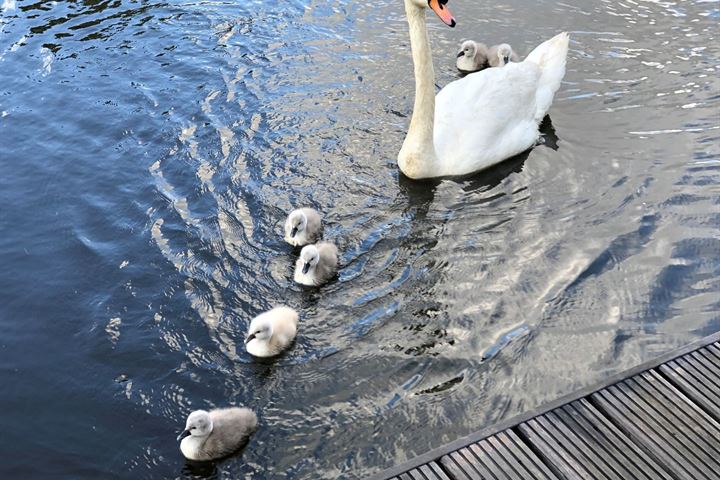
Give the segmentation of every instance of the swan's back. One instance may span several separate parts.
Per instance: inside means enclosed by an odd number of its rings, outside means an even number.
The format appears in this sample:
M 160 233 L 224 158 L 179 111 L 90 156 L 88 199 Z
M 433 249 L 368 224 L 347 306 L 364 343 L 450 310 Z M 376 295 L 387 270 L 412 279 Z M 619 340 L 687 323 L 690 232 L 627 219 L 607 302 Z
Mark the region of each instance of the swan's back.
M 320 254 L 320 261 L 316 268 L 316 276 L 323 281 L 327 281 L 335 275 L 337 271 L 338 261 L 338 249 L 333 243 L 327 242 L 321 242 L 316 245 Z
M 230 454 L 242 447 L 248 440 L 250 436 L 257 428 L 257 418 L 253 411 L 246 408 L 236 407 L 231 407 L 211 411 L 214 426 L 211 434 L 210 434 L 202 447 L 202 453 L 205 458 L 210 459 L 216 459 Z
M 273 337 L 276 337 L 276 345 L 281 350 L 287 347 L 294 339 L 296 335 L 299 316 L 296 310 L 285 306 L 281 306 L 269 311 L 273 313 Z
M 467 76 L 446 86 L 436 97 L 434 143 L 439 161 L 440 175 L 461 175 L 487 168 L 523 151 L 532 146 L 537 137 L 537 125 L 534 119 L 536 108 L 536 89 L 541 73 L 536 65 L 523 62 L 509 64 L 502 68 L 490 68 Z
M 502 68 L 486 69 L 450 83 L 437 94 L 434 127 L 434 144 L 438 160 L 435 175 L 463 175 L 487 168 L 526 150 L 534 145 L 539 135 L 538 127 L 550 106 L 564 74 L 568 43 L 568 35 L 563 33 L 540 45 L 522 62 L 508 64 Z

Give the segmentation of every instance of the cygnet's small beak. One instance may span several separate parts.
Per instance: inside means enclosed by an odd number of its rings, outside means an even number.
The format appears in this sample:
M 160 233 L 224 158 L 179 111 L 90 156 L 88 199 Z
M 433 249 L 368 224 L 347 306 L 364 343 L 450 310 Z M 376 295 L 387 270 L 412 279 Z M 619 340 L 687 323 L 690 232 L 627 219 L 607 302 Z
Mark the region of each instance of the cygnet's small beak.
M 460 57 L 464 56 L 464 51 L 460 51 L 457 55 L 457 58 L 461 58 Z
M 306 262 L 303 267 L 302 273 L 306 275 L 310 268 L 310 266 L 311 266 L 309 262 Z
M 455 27 L 456 22 L 452 14 L 446 5 L 449 0 L 429 0 L 429 6 L 443 22 L 447 25 L 451 27 Z
M 509 62 L 509 56 L 505 56 L 503 57 L 504 63 L 506 66 Z
M 256 338 L 256 334 L 252 333 L 254 334 L 250 334 L 245 340 L 245 343 L 246 345 L 251 341 Z
M 293 238 L 295 237 L 298 231 L 298 229 L 297 227 L 293 227 L 290 234 L 290 237 Z
M 190 431 L 188 430 L 184 430 L 179 436 L 178 434 L 177 440 L 178 442 L 185 438 L 186 437 L 191 435 Z

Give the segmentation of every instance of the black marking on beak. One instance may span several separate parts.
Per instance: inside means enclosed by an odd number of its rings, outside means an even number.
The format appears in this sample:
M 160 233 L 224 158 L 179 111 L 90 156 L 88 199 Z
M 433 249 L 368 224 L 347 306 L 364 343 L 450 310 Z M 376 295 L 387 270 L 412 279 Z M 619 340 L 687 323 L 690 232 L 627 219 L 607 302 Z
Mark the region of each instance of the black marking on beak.
M 256 334 L 254 333 L 252 334 L 251 334 L 245 339 L 245 343 L 246 345 L 251 341 L 256 338 Z
M 504 63 L 504 64 L 508 64 L 509 62 L 509 56 L 505 56 L 503 57 Z
M 440 10 L 444 10 L 445 6 L 448 2 L 450 0 L 436 0 L 438 1 L 438 5 Z M 452 23 L 448 25 L 452 28 L 456 27 L 456 22 L 454 18 L 451 19 Z M 428 6 L 432 8 L 430 5 L 431 1 L 432 0 L 428 0 Z
M 302 273 L 305 274 L 309 271 L 311 264 L 308 262 L 306 262 L 303 267 Z
M 295 237 L 298 231 L 298 227 L 293 227 L 290 234 L 290 237 L 293 238 Z
M 461 58 L 460 57 L 464 56 L 464 51 L 460 51 L 457 55 L 457 58 Z
M 190 434 L 192 433 L 188 430 L 184 430 L 177 438 L 177 441 L 180 441 L 188 436 L 192 435 Z

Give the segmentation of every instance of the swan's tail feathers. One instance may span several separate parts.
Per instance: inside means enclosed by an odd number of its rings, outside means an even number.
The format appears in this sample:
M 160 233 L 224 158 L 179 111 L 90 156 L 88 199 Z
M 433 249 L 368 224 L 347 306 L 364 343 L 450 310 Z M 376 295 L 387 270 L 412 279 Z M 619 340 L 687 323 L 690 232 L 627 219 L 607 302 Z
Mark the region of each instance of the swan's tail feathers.
M 555 93 L 559 88 L 565 73 L 566 62 L 569 45 L 569 33 L 563 32 L 548 40 L 537 47 L 527 56 L 526 61 L 537 64 L 541 70 L 541 76 L 538 87 L 537 96 L 537 104 L 536 121 L 542 120 L 549 109 Z
M 535 63 L 544 69 L 547 66 L 557 63 L 565 64 L 565 59 L 568 51 L 569 41 L 569 36 L 567 32 L 563 32 L 546 41 L 537 47 L 527 56 L 526 60 Z

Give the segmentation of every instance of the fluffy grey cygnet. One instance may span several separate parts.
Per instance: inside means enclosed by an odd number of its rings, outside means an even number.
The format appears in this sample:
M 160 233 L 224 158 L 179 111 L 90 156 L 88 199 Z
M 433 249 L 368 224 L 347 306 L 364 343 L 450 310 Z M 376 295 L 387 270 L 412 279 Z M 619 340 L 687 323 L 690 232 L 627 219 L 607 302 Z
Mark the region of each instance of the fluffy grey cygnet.
M 334 244 L 327 242 L 321 242 L 314 245 L 308 245 L 303 248 L 296 263 L 294 278 L 295 282 L 303 285 L 312 286 L 318 286 L 323 284 L 330 280 L 337 273 L 338 267 L 338 252 L 337 248 Z
M 291 212 L 286 220 L 284 227 L 285 235 L 284 239 L 288 243 L 294 246 L 303 246 L 314 243 L 320 239 L 322 235 L 322 223 L 320 214 L 315 210 L 311 208 L 300 208 Z
M 178 437 L 181 452 L 187 459 L 197 461 L 207 461 L 221 458 L 235 452 L 247 442 L 250 436 L 257 429 L 257 416 L 250 409 L 242 407 L 231 407 L 208 411 L 202 410 L 193 411 L 187 418 L 185 429 Z
M 457 55 L 456 66 L 459 71 L 463 73 L 470 73 L 475 72 L 487 67 L 488 59 L 488 50 L 485 44 L 470 40 L 463 42 Z
M 261 314 L 256 317 L 251 321 L 245 343 L 247 352 L 256 357 L 269 357 L 276 356 L 289 347 L 295 338 L 297 331 L 297 326 L 299 315 L 294 309 L 284 306 L 280 306 Z
M 488 51 L 488 62 L 491 67 L 500 67 L 504 66 L 511 61 L 516 62 L 520 61 L 518 55 L 514 52 L 509 44 L 505 43 L 490 47 Z

